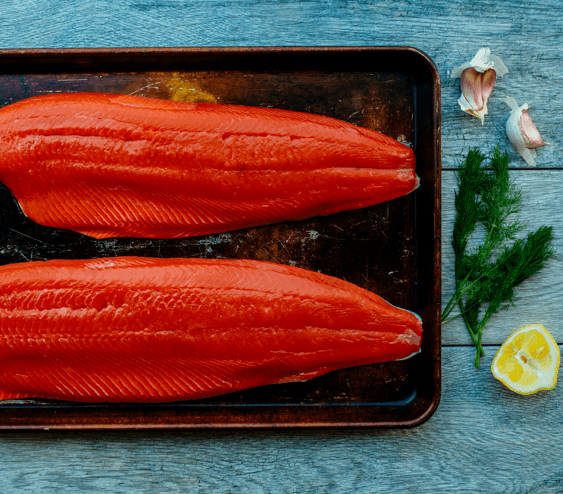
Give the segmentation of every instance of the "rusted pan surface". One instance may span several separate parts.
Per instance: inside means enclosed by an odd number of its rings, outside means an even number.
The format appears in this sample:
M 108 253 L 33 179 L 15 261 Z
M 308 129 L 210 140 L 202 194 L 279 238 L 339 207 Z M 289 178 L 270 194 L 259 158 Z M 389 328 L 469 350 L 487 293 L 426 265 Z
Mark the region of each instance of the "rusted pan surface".
M 156 405 L 93 405 L 33 401 L 0 404 L 0 428 L 64 427 L 216 427 L 337 426 L 356 425 L 386 427 L 411 426 L 421 423 L 436 409 L 440 394 L 440 165 L 439 75 L 426 56 L 410 48 L 287 48 L 237 49 L 73 50 L 0 51 L 0 107 L 34 95 L 56 92 L 111 92 L 177 100 L 280 108 L 326 115 L 379 131 L 414 147 L 421 187 L 414 193 L 377 206 L 299 222 L 279 224 L 202 237 L 170 240 L 128 239 L 95 240 L 76 233 L 42 227 L 25 218 L 7 188 L 0 189 L 0 264 L 60 258 L 90 258 L 128 255 L 158 257 L 248 258 L 294 265 L 342 278 L 376 293 L 393 304 L 419 313 L 423 318 L 423 351 L 411 359 L 337 371 L 307 382 L 267 386 L 202 401 Z

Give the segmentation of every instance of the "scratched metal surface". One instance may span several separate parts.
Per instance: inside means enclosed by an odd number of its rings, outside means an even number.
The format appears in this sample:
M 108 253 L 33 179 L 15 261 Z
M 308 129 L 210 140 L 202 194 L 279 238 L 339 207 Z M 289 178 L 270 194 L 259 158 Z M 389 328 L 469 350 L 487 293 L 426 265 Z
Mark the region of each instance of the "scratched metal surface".
M 415 214 L 416 193 L 368 208 L 291 223 L 284 223 L 195 238 L 157 240 L 129 238 L 96 240 L 74 232 L 43 227 L 26 218 L 6 187 L 0 186 L 0 264 L 64 258 L 69 259 L 123 256 L 163 257 L 246 258 L 292 265 L 344 279 L 380 295 L 394 305 L 418 312 L 417 289 L 418 274 L 417 226 Z M 55 92 L 99 92 L 129 94 L 180 101 L 218 103 L 280 108 L 326 115 L 379 131 L 413 146 L 415 141 L 415 81 L 408 71 L 379 71 L 291 70 L 286 67 L 264 71 L 255 67 L 245 70 L 186 70 L 70 73 L 62 72 L 0 75 L 0 107 L 31 96 Z M 284 405 L 273 412 L 254 411 L 254 420 L 264 424 L 294 422 L 297 416 L 291 406 L 298 404 L 317 405 L 369 404 L 370 410 L 349 408 L 343 416 L 312 408 L 304 412 L 308 421 L 318 424 L 329 421 L 362 422 L 398 422 L 424 413 L 425 407 L 419 403 L 421 373 L 439 387 L 430 368 L 418 356 L 408 360 L 340 370 L 304 383 L 267 386 L 196 402 L 145 407 L 143 414 L 165 417 L 175 423 L 246 422 L 250 417 L 234 417 L 235 412 L 226 405 Z M 80 404 L 66 404 L 64 410 L 73 409 L 63 425 L 80 426 L 80 418 L 93 413 L 98 417 L 85 419 L 123 425 L 141 423 L 138 406 L 92 406 Z M 20 403 L 54 413 L 57 403 L 27 400 Z M 24 417 L 10 423 L 20 425 L 33 423 Z M 178 405 L 182 406 L 190 418 L 178 416 Z M 3 404 L 0 409 L 6 413 L 11 404 Z M 197 407 L 199 403 L 218 407 Z

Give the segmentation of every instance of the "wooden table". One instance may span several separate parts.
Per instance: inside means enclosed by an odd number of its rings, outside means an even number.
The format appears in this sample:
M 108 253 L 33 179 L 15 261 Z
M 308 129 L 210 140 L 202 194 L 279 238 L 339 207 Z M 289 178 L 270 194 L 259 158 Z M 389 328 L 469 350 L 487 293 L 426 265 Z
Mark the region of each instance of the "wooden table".
M 270 2 L 199 0 L 127 0 L 119 3 L 106 0 L 5 0 L 0 7 L 0 48 L 170 46 L 411 45 L 425 52 L 436 62 L 442 78 L 443 248 L 443 302 L 451 296 L 453 275 L 451 237 L 456 164 L 475 145 L 488 154 L 497 145 L 511 156 L 512 177 L 524 192 L 525 207 L 521 217 L 535 227 L 545 223 L 553 225 L 559 256 L 520 289 L 517 308 L 491 318 L 483 337 L 486 354 L 478 371 L 472 367 L 474 351 L 465 327 L 458 320 L 443 327 L 442 401 L 433 417 L 418 428 L 406 430 L 159 432 L 7 433 L 0 435 L 0 492 L 74 492 L 79 491 L 152 492 L 370 492 L 563 493 L 563 387 L 524 398 L 509 391 L 492 377 L 489 367 L 496 350 L 511 332 L 529 323 L 542 323 L 563 346 L 563 294 L 560 276 L 563 264 L 562 202 L 558 180 L 562 179 L 560 126 L 563 88 L 561 35 L 563 2 L 429 1 L 414 2 L 322 0 Z M 497 82 L 484 125 L 460 111 L 456 101 L 459 96 L 459 81 L 448 78 L 452 68 L 471 58 L 481 46 L 489 46 L 506 64 L 511 72 Z M 501 97 L 511 96 L 530 105 L 530 114 L 545 140 L 554 145 L 539 150 L 537 168 L 529 168 L 507 141 L 504 128 L 508 110 Z

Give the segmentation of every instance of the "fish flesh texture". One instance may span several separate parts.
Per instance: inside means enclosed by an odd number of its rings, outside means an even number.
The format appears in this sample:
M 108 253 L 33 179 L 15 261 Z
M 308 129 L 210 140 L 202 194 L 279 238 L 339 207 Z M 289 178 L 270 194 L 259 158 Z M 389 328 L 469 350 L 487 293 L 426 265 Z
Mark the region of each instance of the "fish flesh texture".
M 340 279 L 299 268 L 252 260 L 166 259 L 126 257 L 89 260 L 59 260 L 13 264 L 0 267 L 0 400 L 30 398 L 54 399 L 85 402 L 163 402 L 204 398 L 268 384 L 307 380 L 338 369 L 408 358 L 421 350 L 422 322 L 416 314 L 393 306 L 375 294 Z
M 385 135 L 325 116 L 276 109 L 226 105 L 185 103 L 137 96 L 90 93 L 60 93 L 26 99 L 0 109 L 0 181 L 10 189 L 25 215 L 41 225 L 71 230 L 99 239 L 114 237 L 173 238 L 211 234 L 285 221 L 292 221 L 366 207 L 396 198 L 414 190 L 419 182 L 415 169 L 415 155 L 409 147 Z
M 407 358 L 420 350 L 422 332 L 421 321 L 417 315 L 391 305 L 375 294 L 340 279 L 295 267 L 250 260 L 168 259 L 119 257 L 89 260 L 60 260 L 14 264 L 0 267 L 0 399 L 40 398 L 90 402 L 160 402 L 203 398 L 267 384 L 307 380 L 337 369 Z

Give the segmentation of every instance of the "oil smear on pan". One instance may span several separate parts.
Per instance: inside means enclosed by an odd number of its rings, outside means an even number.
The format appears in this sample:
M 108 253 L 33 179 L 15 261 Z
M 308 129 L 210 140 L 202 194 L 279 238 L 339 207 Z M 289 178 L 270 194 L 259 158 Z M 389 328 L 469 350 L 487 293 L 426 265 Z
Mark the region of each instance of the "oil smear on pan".
M 201 89 L 198 83 L 186 77 L 189 74 L 183 74 L 179 72 L 152 72 L 151 77 L 154 81 L 130 92 L 129 94 L 140 96 L 161 98 L 181 102 L 204 103 L 218 103 L 217 98 L 212 94 Z

